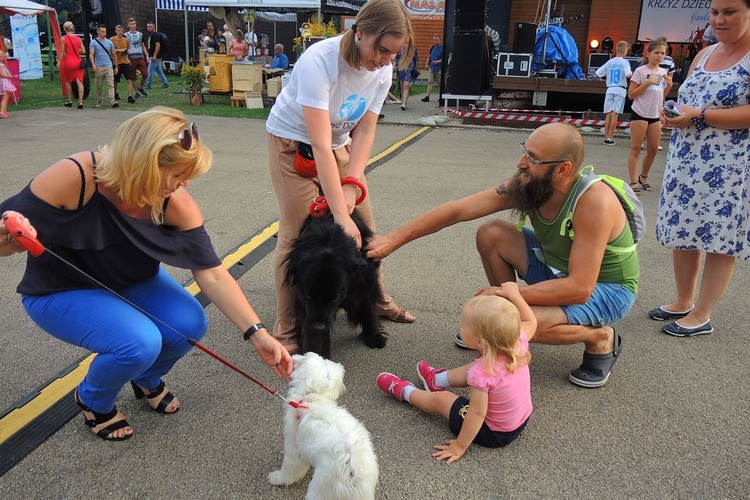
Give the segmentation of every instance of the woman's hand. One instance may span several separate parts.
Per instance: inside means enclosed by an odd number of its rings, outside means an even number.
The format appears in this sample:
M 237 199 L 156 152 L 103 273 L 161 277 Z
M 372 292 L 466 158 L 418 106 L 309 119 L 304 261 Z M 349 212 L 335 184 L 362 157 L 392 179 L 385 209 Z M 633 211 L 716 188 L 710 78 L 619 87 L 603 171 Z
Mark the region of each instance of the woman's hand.
M 10 235 L 10 232 L 4 222 L 7 219 L 11 217 L 16 218 L 21 224 L 25 232 L 34 237 L 37 237 L 37 232 L 30 223 L 29 220 L 19 213 L 14 211 L 7 211 L 2 214 L 2 222 L 0 222 L 0 256 L 8 256 L 17 253 L 22 253 L 26 251 L 26 248 L 18 242 L 15 238 Z
M 356 200 L 358 196 L 359 192 L 357 186 L 353 184 L 345 184 L 341 186 L 346 203 L 347 209 L 349 214 L 352 214 L 354 209 L 356 205 Z
M 357 249 L 360 249 L 362 245 L 362 240 L 360 232 L 356 224 L 348 214 L 346 215 L 348 216 L 339 218 L 334 217 L 335 222 L 340 225 L 344 231 L 345 234 L 355 240 L 356 245 Z
M 251 336 L 250 341 L 258 354 L 263 360 L 274 372 L 281 379 L 288 380 L 293 368 L 293 362 L 290 355 L 284 346 L 275 339 L 264 329 Z
M 688 127 L 693 125 L 692 118 L 698 118 L 701 114 L 701 110 L 696 108 L 680 104 L 679 107 L 682 113 L 678 116 L 673 118 L 668 117 L 662 111 L 662 121 L 665 126 L 674 128 L 679 127 Z

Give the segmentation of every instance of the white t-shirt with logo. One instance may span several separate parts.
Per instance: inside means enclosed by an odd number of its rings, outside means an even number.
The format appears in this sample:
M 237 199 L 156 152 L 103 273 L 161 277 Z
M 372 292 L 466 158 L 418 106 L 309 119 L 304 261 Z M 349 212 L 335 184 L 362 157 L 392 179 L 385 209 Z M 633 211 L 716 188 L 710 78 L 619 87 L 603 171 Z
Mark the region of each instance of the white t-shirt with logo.
M 390 64 L 374 71 L 369 71 L 363 67 L 358 70 L 348 65 L 340 55 L 340 47 L 344 36 L 339 36 L 317 42 L 305 51 L 295 65 L 288 84 L 283 88 L 270 112 L 266 127 L 267 131 L 276 136 L 302 142 L 310 143 L 305 124 L 302 110 L 303 106 L 329 111 L 332 130 L 332 148 L 336 149 L 347 145 L 351 132 L 368 110 L 378 116 L 391 85 L 392 69 Z
M 606 76 L 607 94 L 614 94 L 623 96 L 627 96 L 627 88 L 628 84 L 627 79 L 632 73 L 629 61 L 621 57 L 616 57 L 609 60 L 602 66 L 596 70 L 596 75 L 602 78 Z

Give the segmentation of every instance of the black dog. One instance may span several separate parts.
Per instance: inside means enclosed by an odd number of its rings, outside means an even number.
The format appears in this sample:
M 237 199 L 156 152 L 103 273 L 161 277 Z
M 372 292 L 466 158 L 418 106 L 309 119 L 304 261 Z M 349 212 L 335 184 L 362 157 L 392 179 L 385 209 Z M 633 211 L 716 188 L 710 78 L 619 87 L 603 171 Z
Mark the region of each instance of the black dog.
M 308 217 L 302 227 L 301 231 L 285 261 L 288 265 L 285 276 L 285 286 L 296 286 L 295 308 L 297 341 L 302 354 L 311 351 L 326 358 L 330 357 L 330 330 L 338 309 L 343 307 L 350 322 L 362 326 L 361 340 L 370 348 L 383 348 L 386 344 L 386 335 L 381 332 L 374 305 L 384 296 L 379 286 L 377 270 L 379 265 L 366 257 L 366 246 L 374 233 L 357 217 L 352 216 L 362 236 L 362 249 L 358 251 L 354 240 L 345 234 L 330 214 L 320 218 Z

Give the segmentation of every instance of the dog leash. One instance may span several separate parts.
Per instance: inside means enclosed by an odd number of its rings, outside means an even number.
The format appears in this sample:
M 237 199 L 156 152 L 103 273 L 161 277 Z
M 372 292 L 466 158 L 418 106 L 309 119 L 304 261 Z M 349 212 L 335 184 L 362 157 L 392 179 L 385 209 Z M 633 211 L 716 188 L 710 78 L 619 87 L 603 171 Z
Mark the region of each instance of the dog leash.
M 277 391 L 241 369 L 233 363 L 205 346 L 201 343 L 190 338 L 180 332 L 173 327 L 126 298 L 87 273 L 61 256 L 45 247 L 38 239 L 27 233 L 16 217 L 8 217 L 3 221 L 11 236 L 34 257 L 38 257 L 46 252 L 58 259 L 90 280 L 145 315 L 182 337 L 190 344 L 250 380 L 295 409 L 307 409 L 305 405 L 287 399 Z
M 321 194 L 314 198 L 310 205 L 309 211 L 311 216 L 318 218 L 325 216 L 329 211 L 329 207 L 326 198 L 322 193 L 322 187 L 316 182 L 321 193 Z M 361 193 L 357 200 L 355 202 L 355 206 L 361 204 L 364 199 L 366 198 L 367 194 L 365 186 L 357 179 L 353 177 L 346 177 L 341 180 L 341 185 L 352 184 L 356 186 L 360 189 Z

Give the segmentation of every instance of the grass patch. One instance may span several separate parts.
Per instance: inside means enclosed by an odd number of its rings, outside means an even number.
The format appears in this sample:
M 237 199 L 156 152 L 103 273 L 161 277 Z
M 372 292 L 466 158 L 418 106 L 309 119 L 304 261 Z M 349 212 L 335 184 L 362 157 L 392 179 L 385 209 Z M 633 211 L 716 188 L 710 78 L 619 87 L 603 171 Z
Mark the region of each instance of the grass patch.
M 118 85 L 118 91 L 121 97 L 119 109 L 130 111 L 144 111 L 154 106 L 161 105 L 177 109 L 187 114 L 199 115 L 235 117 L 266 119 L 270 111 L 269 107 L 259 109 L 231 108 L 229 95 L 222 95 L 204 94 L 204 102 L 199 106 L 190 106 L 188 94 L 184 92 L 182 79 L 177 75 L 166 75 L 170 85 L 170 89 L 161 89 L 161 81 L 155 77 L 154 86 L 148 91 L 148 97 L 141 97 L 133 104 L 127 103 L 127 84 L 122 80 Z M 50 107 L 62 106 L 65 101 L 61 89 L 60 77 L 57 73 L 52 81 L 46 70 L 42 79 L 21 81 L 21 102 L 16 106 L 10 102 L 12 111 L 18 110 L 39 109 Z M 93 107 L 96 103 L 96 93 L 95 78 L 90 74 L 91 90 L 88 97 L 84 102 L 85 107 Z M 104 102 L 107 103 L 105 83 L 103 90 Z
M 171 88 L 162 90 L 160 80 L 155 78 L 153 87 L 148 92 L 148 97 L 141 97 L 133 104 L 127 103 L 127 85 L 123 80 L 117 85 L 121 99 L 119 109 L 130 111 L 144 111 L 156 105 L 161 105 L 177 109 L 187 114 L 198 115 L 267 119 L 270 109 L 270 103 L 266 100 L 267 107 L 258 109 L 248 109 L 244 107 L 232 108 L 229 95 L 204 94 L 204 102 L 199 106 L 190 106 L 188 94 L 184 93 L 183 80 L 178 75 L 166 74 Z M 16 106 L 11 106 L 12 111 L 62 106 L 65 100 L 62 94 L 59 73 L 51 80 L 46 69 L 42 79 L 21 81 L 21 102 Z M 93 107 L 96 103 L 95 77 L 90 73 L 91 92 L 84 102 L 85 107 Z M 426 93 L 426 85 L 411 85 L 411 95 Z M 104 102 L 107 103 L 106 84 L 103 89 Z M 398 95 L 394 84 L 391 91 Z

